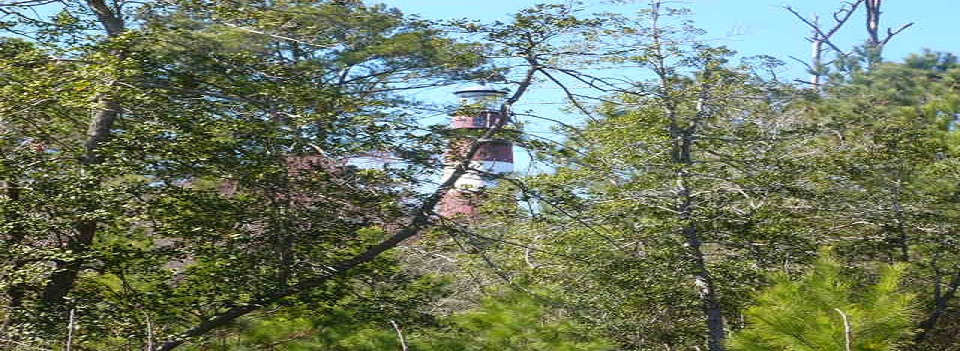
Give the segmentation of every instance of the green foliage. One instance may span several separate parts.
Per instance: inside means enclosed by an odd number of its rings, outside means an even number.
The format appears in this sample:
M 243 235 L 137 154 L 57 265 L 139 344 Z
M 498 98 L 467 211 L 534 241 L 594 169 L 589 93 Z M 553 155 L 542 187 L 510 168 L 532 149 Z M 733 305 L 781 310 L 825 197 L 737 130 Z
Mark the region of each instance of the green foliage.
M 818 128 L 804 158 L 806 183 L 796 197 L 800 202 L 816 205 L 795 211 L 798 216 L 809 217 L 808 226 L 835 247 L 838 253 L 851 262 L 910 262 L 912 267 L 906 277 L 907 290 L 916 294 L 925 311 L 917 341 L 921 341 L 936 333 L 931 327 L 943 321 L 940 315 L 954 303 L 952 290 L 958 281 L 945 278 L 954 274 L 960 257 L 953 234 L 957 231 L 957 186 L 960 182 L 956 172 L 946 170 L 956 168 L 958 160 L 955 122 L 960 104 L 960 93 L 957 89 L 958 67 L 952 54 L 927 52 L 905 58 L 904 64 L 878 63 L 869 71 L 859 71 L 826 87 L 824 96 L 805 101 L 806 118 Z M 930 348 L 937 349 L 954 342 L 942 339 Z
M 158 344 L 232 307 L 253 305 L 269 309 L 278 295 L 312 277 L 327 275 L 331 267 L 380 241 L 408 215 L 402 202 L 413 197 L 424 174 L 433 170 L 435 161 L 421 155 L 438 154 L 440 140 L 419 130 L 415 116 L 421 106 L 403 95 L 403 91 L 452 83 L 483 70 L 479 46 L 450 39 L 430 23 L 409 18 L 396 10 L 354 2 L 328 1 L 244 1 L 228 4 L 180 0 L 95 7 L 103 1 L 71 2 L 57 12 L 35 11 L 30 2 L 2 8 L 21 15 L 15 29 L 46 34 L 25 39 L 0 38 L 0 214 L 3 223 L 0 238 L 0 333 L 24 344 L 53 348 L 65 339 L 69 316 L 74 315 L 74 348 L 143 347 L 149 340 Z M 370 297 L 379 289 L 397 294 L 406 281 L 394 258 L 380 257 L 314 291 L 290 297 L 280 304 L 339 303 L 353 294 Z M 361 170 L 349 164 L 354 157 L 395 151 L 405 167 Z M 120 23 L 121 31 L 103 34 L 104 25 Z
M 348 351 L 400 349 L 400 342 L 393 325 L 402 326 L 414 331 L 434 325 L 434 317 L 423 312 L 421 307 L 440 296 L 444 291 L 444 281 L 428 276 L 416 278 L 394 270 L 384 273 L 392 276 L 389 280 L 384 277 L 369 279 L 368 284 L 377 286 L 350 286 L 342 284 L 333 284 L 315 293 L 309 298 L 301 298 L 299 303 L 273 311 L 254 314 L 206 338 L 204 342 L 185 348 L 189 350 L 259 350 L 272 348 L 286 350 L 337 350 Z M 353 293 L 346 295 L 342 293 L 349 290 Z
M 548 305 L 534 297 L 523 293 L 512 292 L 499 294 L 484 299 L 478 307 L 451 316 L 442 324 L 446 327 L 440 332 L 427 333 L 413 342 L 413 350 L 485 351 L 505 350 L 529 350 L 534 351 L 613 350 L 612 345 L 592 333 L 584 326 L 561 314 L 552 313 Z
M 696 348 L 722 339 L 724 329 L 740 328 L 740 314 L 772 271 L 789 271 L 810 261 L 818 245 L 833 244 L 847 267 L 825 258 L 798 282 L 781 275 L 746 313 L 750 325 L 733 344 L 785 349 L 790 331 L 809 333 L 810 349 L 835 348 L 842 315 L 851 320 L 853 349 L 884 350 L 909 333 L 909 294 L 895 293 L 901 278 L 925 307 L 924 330 L 946 325 L 930 348 L 949 344 L 960 283 L 958 232 L 960 71 L 955 55 L 925 52 L 897 64 L 879 62 L 876 52 L 839 61 L 852 66 L 814 95 L 757 75 L 758 69 L 774 70 L 776 61 L 765 58 L 756 66 L 732 64 L 732 50 L 700 44 L 682 9 L 661 8 L 656 0 L 637 17 L 583 13 L 576 4 L 538 4 L 499 23 L 456 21 L 444 25 L 405 16 L 398 10 L 356 1 L 324 0 L 164 1 L 146 2 L 91 0 L 80 2 L 27 1 L 0 5 L 4 14 L 0 44 L 0 304 L 0 348 L 16 345 L 63 349 L 70 323 L 73 349 L 140 349 L 170 338 L 195 340 L 189 349 L 288 349 L 377 350 L 401 348 L 401 334 L 411 350 L 636 350 Z M 387 254 L 342 271 L 337 268 L 421 215 L 408 210 L 438 167 L 445 138 L 478 136 L 421 126 L 422 106 L 410 92 L 476 78 L 509 82 L 507 69 L 487 67 L 487 57 L 498 57 L 498 66 L 528 68 L 527 82 L 586 85 L 605 91 L 599 101 L 563 88 L 572 110 L 591 115 L 583 125 L 561 127 L 563 140 L 540 140 L 515 128 L 497 136 L 523 143 L 551 171 L 501 182 L 502 188 L 489 192 L 488 218 L 404 252 L 442 252 L 445 265 L 416 264 L 418 258 Z M 888 267 L 874 285 L 843 278 L 843 274 L 882 262 L 911 262 L 911 269 Z M 400 159 L 391 167 L 355 167 L 356 158 L 387 154 Z M 541 292 L 539 298 L 517 293 L 484 294 L 504 279 L 512 286 Z M 486 42 L 479 45 L 446 36 L 452 26 Z M 590 69 L 629 66 L 613 81 Z M 424 271 L 449 272 L 450 292 Z M 216 325 L 195 335 L 177 335 L 208 322 Z M 215 319 L 239 308 L 243 319 Z
M 883 351 L 896 350 L 913 332 L 914 296 L 901 291 L 902 278 L 907 269 L 905 264 L 883 266 L 876 281 L 869 285 L 859 281 L 828 251 L 822 251 L 821 255 L 809 270 L 798 279 L 792 279 L 786 274 L 775 275 L 771 286 L 763 290 L 758 296 L 753 306 L 745 311 L 747 327 L 733 335 L 729 343 L 730 350 L 751 351 L 779 350 L 840 351 Z
M 580 324 L 561 314 L 552 313 L 548 305 L 528 295 L 514 292 L 494 295 L 486 298 L 476 307 L 439 319 L 436 323 L 424 324 L 394 313 L 409 313 L 417 309 L 414 305 L 403 311 L 380 311 L 370 314 L 363 312 L 371 306 L 385 306 L 374 301 L 362 301 L 363 304 L 344 304 L 327 308 L 296 308 L 277 313 L 252 316 L 233 327 L 210 337 L 208 342 L 189 349 L 206 350 L 259 350 L 271 348 L 289 350 L 375 351 L 401 348 L 401 337 L 409 350 L 434 351 L 557 350 L 612 350 L 612 346 Z
M 751 289 L 762 282 L 765 271 L 804 261 L 814 247 L 792 217 L 780 208 L 787 200 L 777 189 L 793 182 L 796 166 L 780 160 L 788 159 L 793 146 L 781 138 L 795 131 L 788 109 L 791 89 L 753 75 L 751 68 L 728 63 L 732 51 L 678 39 L 698 34 L 667 13 L 683 13 L 657 8 L 636 19 L 616 18 L 618 26 L 597 42 L 631 48 L 630 55 L 617 50 L 602 58 L 617 63 L 629 62 L 647 69 L 635 77 L 634 88 L 606 98 L 604 103 L 589 107 L 593 117 L 580 127 L 566 129 L 562 145 L 540 143 L 539 158 L 553 167 L 550 172 L 529 176 L 507 184 L 506 194 L 519 192 L 526 202 L 516 211 L 504 211 L 482 235 L 495 238 L 483 246 L 498 266 L 517 281 L 536 286 L 560 286 L 554 297 L 626 350 L 703 347 L 707 304 L 714 314 L 723 309 L 727 321 L 737 321 L 736 313 L 748 300 Z M 509 195 L 491 208 L 509 208 L 517 197 Z M 703 285 L 709 275 L 711 296 L 707 299 Z M 660 33 L 662 42 L 651 42 L 650 33 Z

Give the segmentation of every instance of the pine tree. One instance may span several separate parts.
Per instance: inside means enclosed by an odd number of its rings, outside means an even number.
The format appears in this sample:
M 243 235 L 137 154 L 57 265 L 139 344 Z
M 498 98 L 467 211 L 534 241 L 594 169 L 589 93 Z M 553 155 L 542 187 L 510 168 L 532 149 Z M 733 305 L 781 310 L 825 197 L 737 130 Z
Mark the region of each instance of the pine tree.
M 798 279 L 792 279 L 786 274 L 779 274 L 774 277 L 774 284 L 759 293 L 754 306 L 744 311 L 748 327 L 732 335 L 729 345 L 730 350 L 745 351 L 883 351 L 896 350 L 902 341 L 912 334 L 913 295 L 900 292 L 900 284 L 907 265 L 900 264 L 881 267 L 881 274 L 872 285 L 866 286 L 853 275 L 828 251 L 822 251 L 821 255 L 808 272 Z

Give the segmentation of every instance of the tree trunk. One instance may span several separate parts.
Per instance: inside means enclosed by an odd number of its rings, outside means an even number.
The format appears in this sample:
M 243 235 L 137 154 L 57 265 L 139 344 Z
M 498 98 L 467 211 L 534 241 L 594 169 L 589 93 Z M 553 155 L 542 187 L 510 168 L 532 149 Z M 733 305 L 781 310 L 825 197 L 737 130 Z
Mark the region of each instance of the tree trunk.
M 960 288 L 960 272 L 955 272 L 950 282 L 946 292 L 941 293 L 940 282 L 937 282 L 936 291 L 934 299 L 935 307 L 933 311 L 919 324 L 919 329 L 913 340 L 918 343 L 924 341 L 927 337 L 934 329 L 942 316 L 946 311 L 951 300 L 955 297 L 959 286 Z
M 18 312 L 22 305 L 26 292 L 26 287 L 24 283 L 13 283 L 5 291 L 8 301 L 5 313 L 5 319 L 0 327 L 0 335 L 8 335 L 7 340 L 0 340 L 0 347 L 12 347 L 12 345 L 7 345 L 6 342 L 15 342 L 17 339 L 17 335 L 10 335 L 6 331 L 12 326 L 17 324 L 18 316 Z M 22 228 L 22 221 L 19 213 L 14 212 L 4 218 L 5 222 L 10 223 L 11 227 L 5 245 L 9 250 L 21 244 L 25 236 L 24 228 Z M 15 204 L 20 201 L 20 187 L 17 181 L 7 181 L 5 184 L 7 201 Z M 15 260 L 11 271 L 15 272 L 19 270 L 24 264 L 22 260 Z
M 685 168 L 692 165 L 691 151 L 693 138 L 691 129 L 682 128 L 672 127 L 676 131 L 675 139 L 679 145 L 675 145 L 674 162 L 682 166 L 676 175 L 678 202 L 678 213 L 687 250 L 688 260 L 692 266 L 694 281 L 698 291 L 706 321 L 708 332 L 708 351 L 724 351 L 725 334 L 722 308 L 717 295 L 714 282 L 706 263 L 702 249 L 702 243 L 694 213 L 696 204 L 687 185 L 688 175 Z
M 689 170 L 694 164 L 692 152 L 698 126 L 703 124 L 709 113 L 705 105 L 710 97 L 709 84 L 711 73 L 709 66 L 704 68 L 703 81 L 695 105 L 696 113 L 685 120 L 680 114 L 677 102 L 672 95 L 675 88 L 672 82 L 671 72 L 666 63 L 666 56 L 663 52 L 659 25 L 660 1 L 653 1 L 651 10 L 653 33 L 651 37 L 654 44 L 653 69 L 659 78 L 660 92 L 664 113 L 669 121 L 669 131 L 672 142 L 670 163 L 677 169 L 675 177 L 676 205 L 677 217 L 685 243 L 687 259 L 690 264 L 706 321 L 708 346 L 708 351 L 724 351 L 725 331 L 722 308 L 702 250 L 702 242 L 695 213 L 697 204 L 689 186 Z
M 115 97 L 108 94 L 104 94 L 98 97 L 98 106 L 89 125 L 84 143 L 84 154 L 81 160 L 81 170 L 83 174 L 91 167 L 100 163 L 101 159 L 98 153 L 100 145 L 109 138 L 110 131 L 120 115 L 121 107 Z M 79 273 L 84 263 L 84 259 L 79 257 L 69 260 L 56 261 L 56 270 L 51 275 L 42 295 L 42 303 L 47 306 L 58 306 L 72 289 Z M 124 22 L 119 11 L 118 5 L 112 8 L 106 4 L 104 0 L 88 0 L 87 4 L 97 16 L 109 39 L 119 36 L 124 30 Z M 76 236 L 72 238 L 67 247 L 77 256 L 82 256 L 93 242 L 99 224 L 94 220 L 82 220 L 75 225 Z M 99 186 L 99 181 L 93 181 L 82 185 L 86 190 L 93 191 Z M 124 53 L 118 50 L 112 53 L 117 57 L 123 59 Z M 112 81 L 111 85 L 116 86 Z

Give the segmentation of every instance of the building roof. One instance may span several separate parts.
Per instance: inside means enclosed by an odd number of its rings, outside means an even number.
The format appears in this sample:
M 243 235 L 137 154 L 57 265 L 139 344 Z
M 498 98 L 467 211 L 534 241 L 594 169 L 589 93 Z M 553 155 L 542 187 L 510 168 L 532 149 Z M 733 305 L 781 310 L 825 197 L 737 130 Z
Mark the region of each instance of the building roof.
M 504 90 L 499 90 L 493 87 L 489 86 L 485 84 L 480 84 L 482 85 L 478 85 L 462 89 L 454 92 L 454 94 L 458 95 L 466 93 L 487 93 L 503 95 L 508 92 Z

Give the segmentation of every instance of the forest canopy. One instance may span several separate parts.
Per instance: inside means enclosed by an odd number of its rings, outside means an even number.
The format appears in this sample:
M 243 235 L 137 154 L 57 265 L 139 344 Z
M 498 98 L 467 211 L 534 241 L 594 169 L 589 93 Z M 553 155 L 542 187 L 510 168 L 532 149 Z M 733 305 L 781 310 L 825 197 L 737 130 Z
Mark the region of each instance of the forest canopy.
M 955 54 L 922 50 L 905 58 L 885 58 L 884 47 L 913 23 L 884 27 L 880 0 L 839 1 L 831 20 L 819 22 L 787 8 L 813 34 L 789 39 L 812 47 L 807 78 L 784 81 L 777 73 L 785 59 L 774 54 L 744 59 L 731 47 L 711 45 L 690 22 L 697 17 L 673 2 L 629 1 L 632 13 L 593 13 L 579 3 L 563 2 L 533 5 L 498 21 L 424 19 L 384 5 L 356 0 L 85 1 L 15 0 L 0 3 L 0 349 L 9 350 L 937 350 L 957 350 L 960 268 L 957 234 L 960 223 L 960 64 Z M 493 142 L 527 153 L 537 172 L 490 172 L 475 165 Z M 479 84 L 502 96 L 495 106 L 457 106 L 452 100 L 431 102 L 431 90 Z M 471 190 L 477 211 L 453 216 L 437 209 L 470 176 L 497 185 Z M 564 100 L 564 111 L 515 108 L 534 95 Z M 832 38 L 838 29 L 866 27 L 861 44 L 844 48 Z M 467 132 L 436 117 L 483 115 L 483 128 Z M 526 124 L 552 127 L 548 134 L 523 129 Z

